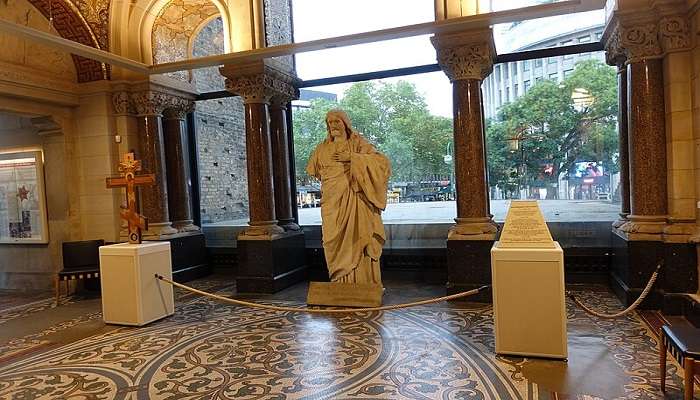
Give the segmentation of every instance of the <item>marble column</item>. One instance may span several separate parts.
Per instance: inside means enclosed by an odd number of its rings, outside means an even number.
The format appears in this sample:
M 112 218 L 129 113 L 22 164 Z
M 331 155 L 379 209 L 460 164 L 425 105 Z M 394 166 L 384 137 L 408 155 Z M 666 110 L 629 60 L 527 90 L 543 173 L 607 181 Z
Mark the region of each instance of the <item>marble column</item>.
M 486 169 L 482 97 L 480 87 L 482 81 L 492 70 L 495 53 L 491 29 L 454 34 L 438 35 L 430 38 L 437 51 L 438 63 L 453 84 L 454 139 L 454 161 L 457 202 L 457 214 L 456 223 L 449 233 L 448 240 L 493 240 L 497 232 L 497 227 L 489 213 L 489 198 L 486 177 Z
M 272 152 L 273 172 L 273 178 L 275 209 L 278 224 L 288 231 L 299 231 L 300 227 L 295 221 L 293 213 L 291 182 L 291 176 L 292 172 L 289 160 L 289 148 L 287 120 L 287 105 L 292 99 L 284 96 L 274 96 L 271 101 L 270 108 L 271 148 Z
M 620 42 L 627 55 L 627 102 L 630 196 L 630 213 L 627 222 L 619 228 L 633 239 L 646 240 L 660 240 L 666 223 L 667 215 L 667 165 L 664 92 L 662 61 L 662 52 L 659 44 L 656 24 L 637 24 L 620 28 Z
M 273 174 L 273 163 L 269 105 L 273 96 L 286 96 L 292 99 L 296 93 L 292 76 L 270 66 L 271 62 L 258 61 L 247 64 L 226 66 L 220 69 L 221 74 L 226 77 L 226 89 L 244 99 L 245 115 L 247 169 L 250 219 L 248 228 L 242 234 L 247 238 L 271 239 L 275 235 L 284 233 L 284 229 L 278 225 L 275 202 L 275 188 Z
M 272 293 L 306 279 L 305 241 L 303 230 L 286 230 L 278 224 L 278 211 L 283 225 L 289 229 L 292 220 L 289 176 L 290 172 L 289 163 L 281 164 L 287 145 L 287 116 L 279 106 L 282 102 L 273 102 L 270 108 L 270 99 L 285 99 L 284 103 L 298 95 L 295 86 L 296 79 L 286 66 L 276 61 L 267 59 L 243 64 L 227 65 L 221 68 L 220 72 L 226 79 L 226 90 L 243 97 L 245 109 L 246 148 L 250 221 L 248 228 L 238 235 L 237 242 L 238 267 L 236 271 L 236 289 L 238 293 Z M 280 181 L 284 175 L 286 182 Z
M 177 99 L 174 107 L 167 108 L 164 112 L 163 127 L 166 144 L 165 151 L 167 165 L 168 189 L 168 204 L 173 227 L 180 232 L 198 232 L 200 227 L 194 226 L 192 204 L 192 186 L 190 166 L 190 158 L 185 120 L 187 114 L 194 110 L 194 102 L 183 99 Z
M 618 123 L 620 180 L 619 187 L 619 191 L 621 202 L 621 207 L 620 218 L 612 224 L 614 228 L 619 228 L 628 221 L 627 218 L 630 212 L 630 196 L 629 163 L 628 126 L 627 77 L 627 60 L 622 48 L 620 47 L 619 34 L 618 32 L 614 36 L 606 37 L 606 63 L 617 67 L 618 99 Z
M 148 230 L 144 233 L 144 237 L 154 239 L 173 234 L 178 232 L 171 225 L 169 218 L 167 180 L 164 143 L 162 124 L 162 113 L 168 102 L 167 96 L 161 93 L 150 91 L 131 93 L 131 97 L 136 113 L 138 128 L 138 147 L 136 157 L 142 161 L 142 173 L 153 173 L 156 177 L 156 183 L 152 186 L 140 187 L 141 213 L 148 218 L 149 226 Z

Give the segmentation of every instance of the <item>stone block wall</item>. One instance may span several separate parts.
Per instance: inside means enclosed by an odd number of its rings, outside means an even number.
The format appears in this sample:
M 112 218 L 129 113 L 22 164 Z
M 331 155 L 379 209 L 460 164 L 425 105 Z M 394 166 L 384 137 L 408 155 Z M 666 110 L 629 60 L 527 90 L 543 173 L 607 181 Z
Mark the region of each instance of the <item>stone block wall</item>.
M 245 218 L 248 216 L 248 203 L 246 165 L 245 134 L 243 115 L 243 105 L 240 98 L 228 98 L 198 103 L 198 110 L 196 114 L 200 185 L 200 206 L 202 224 Z M 217 108 L 223 111 L 216 114 Z
M 200 208 L 202 224 L 248 218 L 248 206 L 244 114 L 243 101 L 237 97 L 226 98 L 197 102 L 196 129 L 199 165 L 200 189 Z M 201 29 L 195 38 L 193 46 L 193 56 L 198 57 L 223 53 L 223 26 L 221 18 L 216 18 Z M 193 70 L 193 82 L 200 93 L 224 90 L 224 80 L 216 67 Z

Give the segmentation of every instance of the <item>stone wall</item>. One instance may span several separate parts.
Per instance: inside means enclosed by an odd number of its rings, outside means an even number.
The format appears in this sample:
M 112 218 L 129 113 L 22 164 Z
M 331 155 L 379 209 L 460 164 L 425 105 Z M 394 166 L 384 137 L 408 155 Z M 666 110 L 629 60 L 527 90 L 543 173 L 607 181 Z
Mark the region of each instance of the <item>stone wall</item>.
M 237 97 L 226 98 L 197 102 L 196 118 L 200 185 L 200 211 L 203 224 L 228 220 L 247 218 L 248 212 L 244 114 L 243 101 Z M 198 57 L 223 53 L 223 25 L 221 19 L 217 17 L 200 30 L 193 43 L 193 56 Z M 217 68 L 206 68 L 193 71 L 193 80 L 199 92 L 209 92 L 224 90 L 224 81 Z
M 290 0 L 264 0 L 266 41 L 268 46 L 273 46 L 292 43 L 293 41 Z M 293 56 L 274 57 L 291 70 L 294 70 L 294 60 Z

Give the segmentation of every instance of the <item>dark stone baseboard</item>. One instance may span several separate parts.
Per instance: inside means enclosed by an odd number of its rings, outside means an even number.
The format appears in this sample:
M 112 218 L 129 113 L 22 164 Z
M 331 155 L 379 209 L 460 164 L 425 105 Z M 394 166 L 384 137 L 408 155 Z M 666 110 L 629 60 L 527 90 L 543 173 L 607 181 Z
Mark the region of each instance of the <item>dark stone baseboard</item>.
M 171 247 L 171 260 L 174 280 L 181 282 L 186 282 L 209 275 L 211 272 L 211 268 L 208 259 L 204 233 L 199 232 L 179 235 L 173 238 L 159 240 L 169 242 Z
M 237 256 L 236 287 L 237 293 L 274 293 L 292 285 L 307 280 L 307 267 L 305 257 L 305 241 L 303 232 L 293 232 L 272 240 L 237 240 Z
M 677 302 L 676 298 L 684 293 L 696 293 L 698 284 L 696 244 L 683 243 L 666 243 L 655 241 L 630 241 L 614 232 L 612 238 L 613 252 L 610 279 L 610 286 L 624 305 L 631 305 L 640 295 L 659 263 L 664 262 L 654 287 L 640 307 L 644 309 L 663 309 L 667 307 L 676 308 L 673 304 Z
M 448 295 L 480 287 L 484 285 L 490 285 L 492 281 L 491 272 L 491 256 L 490 252 L 494 242 L 493 240 L 447 240 L 447 281 L 446 286 Z M 491 302 L 491 297 L 490 293 L 483 292 L 476 296 L 470 297 L 471 301 Z

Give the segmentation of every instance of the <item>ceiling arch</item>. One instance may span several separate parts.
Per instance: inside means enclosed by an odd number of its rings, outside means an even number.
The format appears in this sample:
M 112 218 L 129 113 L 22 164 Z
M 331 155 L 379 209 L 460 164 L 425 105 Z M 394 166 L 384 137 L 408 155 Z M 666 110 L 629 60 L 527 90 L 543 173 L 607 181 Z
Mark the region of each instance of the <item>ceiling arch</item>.
M 79 9 L 69 0 L 28 0 L 46 19 L 53 18 L 53 27 L 61 37 L 95 48 L 107 50 L 106 45 L 107 41 L 106 32 L 106 26 L 103 37 L 98 37 L 88 23 Z M 106 80 L 110 78 L 110 70 L 108 65 L 92 60 L 83 57 L 72 55 L 75 65 L 77 73 L 77 81 L 82 83 L 99 80 Z

